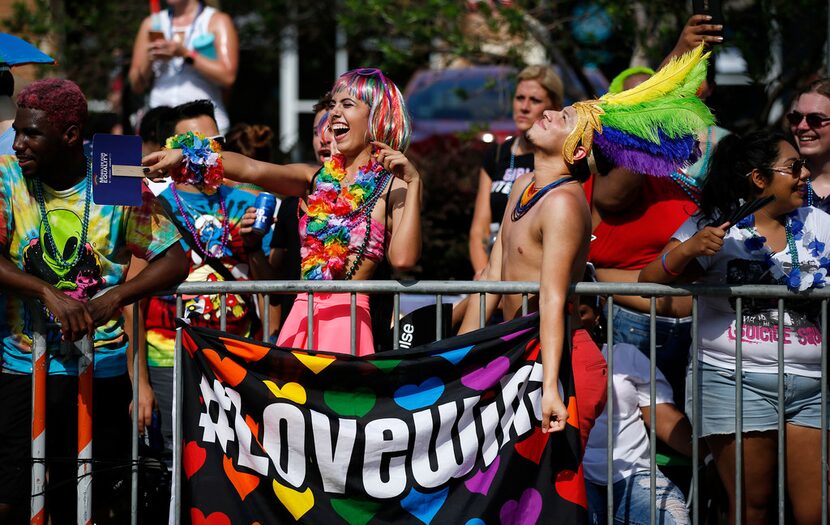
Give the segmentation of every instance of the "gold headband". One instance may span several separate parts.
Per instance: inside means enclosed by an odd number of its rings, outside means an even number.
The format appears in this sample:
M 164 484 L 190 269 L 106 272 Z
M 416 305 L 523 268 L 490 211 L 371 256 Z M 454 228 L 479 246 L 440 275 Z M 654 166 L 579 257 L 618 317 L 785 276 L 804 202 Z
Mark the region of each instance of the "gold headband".
M 601 108 L 599 100 L 591 100 L 589 101 L 577 102 L 572 105 L 577 115 L 577 122 L 574 128 L 565 140 L 562 151 L 563 157 L 568 164 L 573 164 L 575 151 L 581 143 L 584 148 L 590 152 L 592 145 L 594 131 L 602 134 L 602 125 L 599 117 L 606 112 Z

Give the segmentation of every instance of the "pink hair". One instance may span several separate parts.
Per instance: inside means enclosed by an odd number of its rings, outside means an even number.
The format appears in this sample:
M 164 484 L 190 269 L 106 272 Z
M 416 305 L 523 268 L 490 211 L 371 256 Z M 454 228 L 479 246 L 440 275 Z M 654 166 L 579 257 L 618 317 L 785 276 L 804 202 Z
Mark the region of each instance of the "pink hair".
M 36 81 L 21 90 L 17 98 L 18 107 L 43 111 L 47 114 L 47 119 L 62 133 L 74 124 L 82 131 L 87 120 L 88 111 L 86 98 L 76 83 L 69 80 L 51 78 Z
M 366 104 L 370 107 L 369 122 L 369 129 L 370 139 L 385 143 L 394 149 L 404 152 L 409 145 L 412 131 L 411 121 L 402 95 L 397 86 L 378 69 L 370 68 L 362 68 L 349 71 L 339 77 L 332 88 L 332 94 L 342 90 Z

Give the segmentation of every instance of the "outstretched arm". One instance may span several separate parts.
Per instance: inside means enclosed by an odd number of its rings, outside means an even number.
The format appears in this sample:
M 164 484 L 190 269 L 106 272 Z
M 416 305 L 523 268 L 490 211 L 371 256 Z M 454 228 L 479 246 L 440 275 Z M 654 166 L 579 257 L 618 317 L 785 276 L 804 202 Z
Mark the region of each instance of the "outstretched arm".
M 304 197 L 307 192 L 316 168 L 306 164 L 294 164 L 282 165 L 254 160 L 243 155 L 232 152 L 222 152 L 222 158 L 225 177 L 237 182 L 255 184 L 269 191 L 283 195 Z M 148 167 L 147 177 L 153 179 L 164 178 L 168 171 L 177 167 L 183 162 L 181 150 L 164 150 L 152 153 L 142 159 L 142 164 Z

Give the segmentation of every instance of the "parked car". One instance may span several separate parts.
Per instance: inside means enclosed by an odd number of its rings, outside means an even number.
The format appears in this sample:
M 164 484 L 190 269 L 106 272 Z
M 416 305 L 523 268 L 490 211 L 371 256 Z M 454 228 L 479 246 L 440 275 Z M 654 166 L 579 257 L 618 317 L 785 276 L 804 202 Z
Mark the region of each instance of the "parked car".
M 446 139 L 453 137 L 461 139 L 476 138 L 485 143 L 502 141 L 515 132 L 515 125 L 512 119 L 512 99 L 515 89 L 517 71 L 514 67 L 489 65 L 435 70 L 422 70 L 415 73 L 405 88 L 404 93 L 413 121 L 413 143 L 416 147 L 432 138 Z M 607 82 L 599 70 L 590 66 L 583 68 L 582 77 L 591 83 L 591 94 L 583 87 L 574 71 L 554 65 L 565 86 L 565 104 L 591 97 L 595 93 L 605 93 Z

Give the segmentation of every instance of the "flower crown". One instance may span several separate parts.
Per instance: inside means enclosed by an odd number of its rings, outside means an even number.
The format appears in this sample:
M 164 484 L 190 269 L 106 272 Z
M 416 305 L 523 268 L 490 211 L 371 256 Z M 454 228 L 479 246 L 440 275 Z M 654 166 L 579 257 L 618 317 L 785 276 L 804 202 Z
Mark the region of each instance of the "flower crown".
M 188 132 L 167 138 L 165 149 L 182 149 L 183 163 L 171 172 L 171 177 L 175 183 L 191 184 L 211 195 L 222 184 L 224 177 L 224 169 L 220 152 L 221 148 L 218 142 L 198 132 Z
M 679 168 L 692 164 L 700 156 L 698 132 L 714 124 L 714 118 L 709 109 L 697 95 L 697 91 L 706 74 L 706 62 L 709 55 L 702 45 L 694 50 L 672 60 L 649 79 L 634 88 L 616 93 L 609 93 L 598 99 L 573 104 L 577 117 L 577 124 L 565 140 L 562 153 L 568 163 L 573 164 L 576 149 L 580 144 L 589 152 L 594 145 L 615 166 L 627 168 L 639 173 L 667 176 Z

